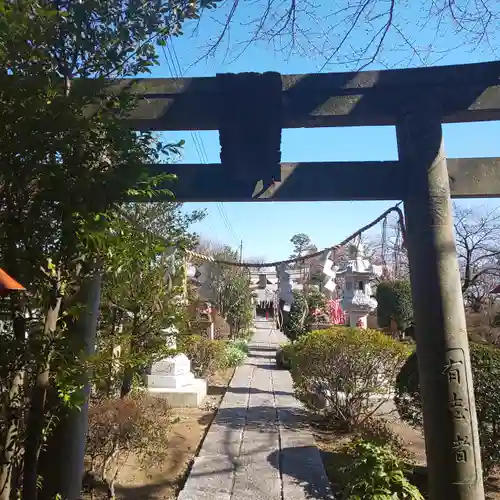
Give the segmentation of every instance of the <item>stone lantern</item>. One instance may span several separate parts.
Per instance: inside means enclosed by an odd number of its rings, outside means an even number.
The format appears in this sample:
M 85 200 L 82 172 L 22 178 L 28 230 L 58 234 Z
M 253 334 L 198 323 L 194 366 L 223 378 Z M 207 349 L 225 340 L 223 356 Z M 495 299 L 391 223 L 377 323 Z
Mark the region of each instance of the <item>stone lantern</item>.
M 365 329 L 367 326 L 367 316 L 377 308 L 377 302 L 372 296 L 372 290 L 371 281 L 375 276 L 379 276 L 382 271 L 381 266 L 372 265 L 369 260 L 365 257 L 363 246 L 360 244 L 356 252 L 355 258 L 348 260 L 345 264 L 341 266 L 337 272 L 337 276 L 342 276 L 344 279 L 342 306 L 349 316 L 349 323 L 351 327 L 356 327 Z

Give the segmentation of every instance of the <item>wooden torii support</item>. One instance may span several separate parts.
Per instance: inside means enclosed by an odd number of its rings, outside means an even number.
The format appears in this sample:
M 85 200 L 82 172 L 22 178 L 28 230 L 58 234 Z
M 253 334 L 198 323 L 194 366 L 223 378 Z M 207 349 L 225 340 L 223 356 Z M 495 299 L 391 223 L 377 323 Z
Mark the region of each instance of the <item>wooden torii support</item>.
M 431 499 L 436 500 L 480 500 L 484 498 L 482 472 L 467 334 L 453 230 L 450 197 L 500 197 L 500 162 L 499 158 L 446 159 L 443 146 L 442 123 L 500 120 L 500 62 L 457 66 L 353 73 L 285 75 L 279 73 L 223 75 L 211 78 L 126 80 L 116 83 L 118 87 L 127 88 L 140 97 L 139 104 L 129 119 L 130 126 L 138 130 L 220 130 L 221 164 L 187 165 L 152 165 L 150 170 L 172 172 L 178 175 L 177 184 L 170 186 L 179 201 L 253 201 L 404 200 L 407 223 L 407 241 L 411 271 L 412 291 L 417 331 L 417 346 Z M 371 162 L 280 163 L 281 128 L 348 126 L 368 126 L 391 125 L 396 127 L 399 161 Z

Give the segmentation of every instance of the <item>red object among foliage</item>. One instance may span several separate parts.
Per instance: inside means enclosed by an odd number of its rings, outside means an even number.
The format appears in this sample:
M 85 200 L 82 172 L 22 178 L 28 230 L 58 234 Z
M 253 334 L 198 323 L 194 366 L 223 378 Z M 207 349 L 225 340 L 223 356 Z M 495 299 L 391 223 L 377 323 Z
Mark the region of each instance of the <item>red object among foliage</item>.
M 4 296 L 8 295 L 11 291 L 25 291 L 25 288 L 14 279 L 5 272 L 4 270 L 0 268 L 0 296 Z
M 341 304 L 339 299 L 335 299 L 333 300 L 329 300 L 327 303 L 329 310 L 330 322 L 335 325 L 341 325 L 345 324 L 346 320 L 346 314 L 342 309 Z

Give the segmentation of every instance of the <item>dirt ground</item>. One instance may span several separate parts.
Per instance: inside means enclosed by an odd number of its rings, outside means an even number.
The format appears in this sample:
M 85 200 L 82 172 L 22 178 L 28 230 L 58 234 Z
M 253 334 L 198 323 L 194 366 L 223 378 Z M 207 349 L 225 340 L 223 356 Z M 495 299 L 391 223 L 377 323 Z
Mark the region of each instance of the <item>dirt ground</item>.
M 234 372 L 233 368 L 219 373 L 208 379 L 208 394 L 202 408 L 172 409 L 173 413 L 170 424 L 166 431 L 165 439 L 166 459 L 159 464 L 144 468 L 136 457 L 131 454 L 121 470 L 117 480 L 116 489 L 117 498 L 123 500 L 174 500 L 186 480 L 193 459 L 197 453 L 208 427 L 212 420 Z M 86 498 L 101 499 L 104 492 L 94 492 L 93 497 L 89 494 Z
M 400 436 L 404 443 L 406 449 L 412 457 L 415 467 L 415 474 L 409 479 L 419 487 L 425 496 L 426 484 L 426 468 L 425 445 L 423 434 L 400 420 L 395 412 L 381 418 L 386 419 L 391 430 Z M 313 428 L 313 433 L 318 447 L 321 453 L 327 474 L 330 480 L 334 492 L 340 492 L 339 482 L 341 478 L 339 474 L 339 466 L 345 465 L 345 457 L 338 451 L 341 447 L 349 442 L 351 436 L 347 434 L 340 434 L 333 431 L 323 430 L 320 428 Z M 489 478 L 485 483 L 486 497 L 487 500 L 500 500 L 500 470 Z

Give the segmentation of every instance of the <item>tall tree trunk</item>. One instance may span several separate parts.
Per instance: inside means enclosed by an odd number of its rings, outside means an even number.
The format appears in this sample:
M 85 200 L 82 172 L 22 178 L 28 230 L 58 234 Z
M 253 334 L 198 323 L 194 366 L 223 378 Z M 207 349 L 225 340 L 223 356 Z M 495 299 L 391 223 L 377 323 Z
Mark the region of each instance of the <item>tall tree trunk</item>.
M 6 415 L 7 429 L 5 436 L 5 440 L 2 444 L 2 450 L 0 474 L 0 500 L 10 500 L 12 485 L 12 481 L 15 465 L 15 458 L 19 451 L 19 440 L 20 422 L 22 417 L 21 412 L 21 405 L 19 400 L 22 388 L 23 380 L 23 373 L 20 371 L 15 374 L 12 381 L 8 397 L 8 415 Z
M 4 436 L 4 440 L 0 445 L 0 500 L 9 500 L 11 495 L 12 487 L 16 485 L 19 477 L 16 460 L 22 448 L 20 438 L 24 407 L 23 394 L 24 386 L 24 371 L 26 359 L 26 300 L 25 295 L 17 292 L 10 295 L 11 303 L 11 317 L 14 337 L 12 349 L 9 349 L 9 355 L 14 357 L 14 372 L 6 374 L 6 379 L 10 385 L 5 408 L 8 413 L 4 416 L 6 427 L 6 432 Z M 15 244 L 21 236 L 18 229 L 23 226 L 19 222 L 19 211 L 14 204 L 9 203 L 8 219 L 3 229 L 10 228 L 7 235 L 7 243 L 3 255 L 3 264 L 18 280 L 22 273 L 23 267 L 19 260 L 18 250 Z M 6 350 L 3 340 L 2 347 L 4 354 Z M 12 200 L 11 195 L 6 198 Z
M 133 374 L 134 372 L 132 368 L 133 367 L 127 366 L 124 371 L 124 372 L 121 389 L 120 394 L 120 398 L 124 398 L 131 392 L 133 379 Z
M 10 500 L 11 484 L 14 452 L 16 445 L 16 438 L 18 426 L 17 418 L 13 415 L 14 411 L 13 406 L 19 386 L 20 382 L 17 376 L 15 376 L 10 389 L 8 397 L 9 399 L 7 403 L 8 408 L 5 417 L 7 430 L 6 431 L 4 441 L 1 445 L 0 470 L 0 500 Z
M 91 387 L 89 373 L 83 373 L 81 381 L 84 387 L 83 395 L 84 402 L 81 408 L 69 408 L 62 411 L 54 432 L 50 439 L 44 458 L 46 469 L 44 476 L 44 485 L 41 498 L 53 500 L 56 494 L 60 494 L 64 500 L 78 500 L 81 496 L 81 490 L 84 468 L 85 449 L 88 426 L 88 406 Z M 80 303 L 85 304 L 85 308 L 81 313 L 76 322 L 68 333 L 75 346 L 77 355 L 81 358 L 87 358 L 95 352 L 95 341 L 98 322 L 102 276 L 100 270 L 94 269 L 91 275 L 85 281 L 80 290 Z
M 40 360 L 38 366 L 36 380 L 31 399 L 31 404 L 28 415 L 27 424 L 27 432 L 24 457 L 23 482 L 23 500 L 37 500 L 38 459 L 42 443 L 42 436 L 45 423 L 45 408 L 50 379 L 50 364 L 51 358 L 50 353 L 47 353 L 44 359 Z M 43 333 L 45 339 L 50 333 L 56 331 L 59 316 L 62 298 L 59 292 L 59 287 L 55 286 L 53 292 L 53 300 L 49 307 L 46 317 Z
M 127 396 L 131 392 L 132 388 L 133 378 L 135 371 L 133 367 L 129 363 L 125 368 L 122 383 L 120 397 L 123 398 Z M 139 312 L 134 312 L 133 324 L 132 329 L 131 335 L 130 350 L 129 357 L 133 357 L 138 350 L 139 346 L 139 334 L 138 330 L 139 316 Z
M 13 353 L 16 357 L 18 365 L 15 372 L 11 378 L 7 406 L 7 415 L 4 416 L 7 428 L 4 441 L 1 445 L 0 468 L 0 500 L 9 500 L 11 495 L 12 481 L 16 457 L 20 449 L 19 437 L 20 433 L 20 426 L 22 419 L 22 394 L 24 377 L 25 345 L 26 323 L 23 312 L 23 306 L 19 300 L 13 297 L 12 300 L 12 313 L 14 336 L 14 340 L 16 344 L 16 348 Z

